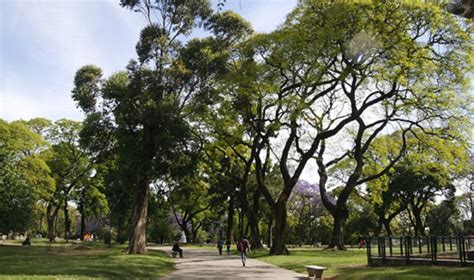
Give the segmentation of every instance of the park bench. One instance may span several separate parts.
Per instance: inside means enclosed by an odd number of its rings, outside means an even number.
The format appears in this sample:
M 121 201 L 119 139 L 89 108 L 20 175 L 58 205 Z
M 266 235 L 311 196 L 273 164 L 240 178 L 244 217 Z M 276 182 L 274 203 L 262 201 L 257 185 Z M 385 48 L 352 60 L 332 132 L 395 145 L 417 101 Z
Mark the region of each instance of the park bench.
M 323 271 L 327 269 L 326 267 L 317 266 L 313 265 L 307 265 L 309 266 L 305 266 L 307 270 L 308 274 L 308 277 L 314 277 L 314 279 L 322 279 L 322 277 Z
M 171 255 L 173 258 L 177 258 L 178 252 L 176 251 L 171 251 Z

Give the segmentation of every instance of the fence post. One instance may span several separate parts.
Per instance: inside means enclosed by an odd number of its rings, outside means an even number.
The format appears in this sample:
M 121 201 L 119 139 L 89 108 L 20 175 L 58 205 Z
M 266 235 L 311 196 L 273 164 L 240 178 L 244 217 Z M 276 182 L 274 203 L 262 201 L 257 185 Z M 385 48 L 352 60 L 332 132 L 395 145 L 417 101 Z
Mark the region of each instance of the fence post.
M 386 250 L 385 237 L 382 237 L 381 245 L 382 255 L 382 262 L 385 266 L 386 262 Z
M 445 238 L 446 237 L 442 236 L 442 249 L 444 253 L 445 251 Z
M 424 237 L 426 238 L 427 252 L 430 253 L 431 251 L 431 239 L 427 236 L 428 237 Z
M 368 265 L 371 266 L 372 266 L 371 249 L 371 238 L 372 237 L 368 236 L 366 238 L 366 247 L 367 251 Z
M 393 255 L 393 249 L 392 245 L 393 246 L 392 242 L 392 238 L 393 237 L 389 236 L 389 245 L 390 257 L 394 256 Z
M 400 251 L 400 255 L 403 256 L 403 237 L 400 237 L 399 239 Z
M 420 257 L 421 257 L 422 251 L 422 240 L 420 236 L 418 236 L 418 244 Z
M 409 236 L 405 236 L 405 254 L 406 264 L 410 264 L 410 260 L 411 244 L 411 237 Z
M 381 247 L 380 236 L 375 237 L 377 238 L 378 255 L 380 258 L 381 256 Z
M 433 264 L 436 264 L 437 260 L 437 238 L 436 236 L 432 236 L 430 237 L 431 243 L 431 255 Z

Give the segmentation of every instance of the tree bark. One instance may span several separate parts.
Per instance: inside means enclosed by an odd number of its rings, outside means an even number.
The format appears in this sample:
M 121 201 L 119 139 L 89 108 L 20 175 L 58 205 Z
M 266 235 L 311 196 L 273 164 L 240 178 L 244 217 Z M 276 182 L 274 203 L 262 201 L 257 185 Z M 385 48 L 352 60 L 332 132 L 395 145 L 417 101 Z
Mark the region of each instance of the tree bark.
M 415 235 L 425 236 L 426 235 L 425 232 L 424 227 L 421 216 L 421 209 L 414 207 L 413 210 L 413 215 L 415 219 Z
M 289 252 L 286 246 L 286 241 L 288 232 L 287 223 L 287 216 L 286 201 L 280 201 L 275 204 L 274 211 L 275 223 L 274 234 L 274 238 L 272 246 L 270 250 L 270 255 L 288 255 Z
M 138 187 L 135 201 L 132 224 L 132 228 L 128 247 L 126 251 L 129 254 L 143 254 L 147 252 L 146 245 L 146 228 L 147 212 L 148 204 L 149 184 L 149 180 L 147 176 L 143 176 Z
M 55 235 L 56 234 L 55 227 L 56 224 L 55 224 L 57 216 L 59 209 L 59 207 L 54 209 L 54 212 L 53 210 L 53 206 L 50 204 L 48 204 L 46 214 L 48 229 L 48 235 L 47 235 L 50 242 L 54 241 Z
M 329 245 L 328 248 L 336 248 L 339 250 L 346 250 L 345 246 L 344 245 L 344 239 L 343 230 L 344 224 L 348 216 L 348 212 L 347 209 L 342 208 L 336 208 L 336 210 L 332 215 L 334 219 L 333 229 L 332 234 L 331 240 Z
M 83 240 L 84 237 L 86 224 L 85 223 L 86 218 L 85 215 L 84 207 L 81 205 L 79 208 L 79 210 L 81 217 L 80 235 L 80 240 Z
M 248 219 L 250 227 L 250 229 L 251 241 L 250 241 L 252 249 L 256 249 L 263 248 L 261 234 L 260 235 L 259 223 L 259 219 L 258 214 L 260 203 L 259 203 L 262 191 L 261 192 L 261 187 L 260 184 L 254 194 L 253 201 L 252 209 L 248 214 Z
M 268 229 L 267 244 L 268 248 L 270 248 L 272 247 L 273 239 L 273 220 L 274 220 L 272 215 L 269 216 Z
M 234 205 L 234 200 L 231 198 L 229 202 L 228 209 L 227 225 L 226 232 L 226 240 L 230 241 L 232 243 L 234 242 L 233 237 L 234 216 L 234 210 L 235 212 Z
M 64 210 L 65 228 L 65 237 L 66 243 L 68 243 L 70 235 L 70 228 L 71 222 L 69 218 L 68 207 L 68 200 L 67 196 L 65 196 L 64 201 L 63 212 Z

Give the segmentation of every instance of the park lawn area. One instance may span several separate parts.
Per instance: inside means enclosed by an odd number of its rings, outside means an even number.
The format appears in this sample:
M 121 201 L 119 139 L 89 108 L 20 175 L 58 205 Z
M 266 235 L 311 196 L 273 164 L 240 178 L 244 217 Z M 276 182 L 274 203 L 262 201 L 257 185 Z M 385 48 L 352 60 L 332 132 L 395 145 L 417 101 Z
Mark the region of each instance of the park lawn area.
M 454 267 L 432 266 L 414 266 L 392 267 L 368 267 L 367 262 L 366 249 L 350 249 L 346 251 L 333 251 L 316 248 L 290 249 L 290 256 L 269 256 L 267 251 L 260 250 L 249 255 L 251 258 L 255 258 L 281 267 L 302 273 L 306 273 L 305 265 L 317 265 L 324 266 L 329 269 L 323 273 L 324 278 L 345 279 L 426 279 L 474 279 L 474 267 Z
M 87 279 L 94 278 L 98 279 L 121 278 L 125 279 L 134 278 L 151 278 L 155 279 L 169 274 L 173 269 L 173 262 L 164 252 L 152 251 L 145 255 L 129 255 L 123 254 L 124 246 L 118 246 L 110 249 L 99 243 L 92 243 L 81 245 L 58 245 L 49 247 L 42 245 L 38 245 L 29 247 L 17 246 L 0 246 L 0 279 Z

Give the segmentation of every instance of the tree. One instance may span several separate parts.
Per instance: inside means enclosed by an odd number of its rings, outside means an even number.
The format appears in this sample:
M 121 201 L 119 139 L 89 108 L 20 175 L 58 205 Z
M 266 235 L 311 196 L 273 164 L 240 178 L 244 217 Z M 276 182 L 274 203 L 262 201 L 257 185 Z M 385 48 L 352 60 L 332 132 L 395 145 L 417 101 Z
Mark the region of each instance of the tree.
M 438 204 L 428 211 L 426 219 L 426 224 L 429 228 L 430 235 L 445 236 L 449 236 L 461 233 L 461 219 L 459 211 L 456 207 L 454 199 L 450 200 L 445 200 Z
M 314 158 L 317 162 L 321 197 L 325 206 L 334 218 L 333 238 L 329 246 L 343 249 L 342 229 L 349 214 L 346 203 L 355 188 L 383 175 L 402 157 L 405 145 L 400 145 L 400 150 L 372 176 L 363 177 L 362 172 L 374 139 L 388 129 L 402 128 L 399 138 L 404 138 L 416 127 L 444 126 L 455 120 L 465 120 L 463 100 L 457 97 L 466 94 L 466 71 L 470 68 L 468 57 L 473 52 L 468 39 L 471 26 L 462 24 L 437 6 L 432 4 L 389 1 L 355 2 L 341 2 L 301 1 L 295 11 L 290 14 L 284 26 L 272 34 L 255 36 L 244 45 L 236 56 L 239 61 L 233 65 L 233 78 L 225 93 L 236 109 L 239 124 L 243 127 L 249 147 L 253 147 L 257 177 L 275 218 L 275 240 L 270 254 L 286 254 L 285 242 L 287 234 L 287 202 L 295 185 L 308 162 Z M 344 159 L 350 159 L 352 168 L 344 180 L 344 189 L 334 202 L 329 197 L 327 188 L 332 186 L 327 170 Z M 276 197 L 272 197 L 264 181 L 266 149 L 278 162 L 284 188 Z
M 25 121 L 16 121 L 9 123 L 0 119 L 0 151 L 13 157 L 16 166 L 14 167 L 21 173 L 21 177 L 25 180 L 29 189 L 25 199 L 32 195 L 34 201 L 39 201 L 35 208 L 39 210 L 40 205 L 51 198 L 56 186 L 54 180 L 51 176 L 49 166 L 45 163 L 51 155 L 48 151 L 49 143 L 43 138 L 43 132 L 50 122 L 44 119 L 33 119 L 27 122 Z M 40 215 L 37 231 L 41 226 L 42 214 Z M 21 187 L 18 192 L 21 192 Z
M 55 122 L 51 127 L 49 133 L 52 144 L 51 151 L 52 155 L 48 162 L 52 175 L 56 182 L 56 189 L 52 199 L 48 202 L 47 211 L 47 215 L 50 241 L 55 237 L 52 231 L 59 209 L 62 208 L 64 215 L 65 229 L 64 236 L 67 243 L 70 237 L 71 225 L 71 221 L 69 217 L 69 203 L 72 199 L 72 194 L 89 175 L 90 177 L 92 170 L 92 165 L 88 156 L 81 148 L 79 142 L 79 135 L 81 128 L 81 123 L 64 119 Z
M 19 167 L 15 159 L 14 154 L 5 149 L 0 148 L 0 195 L 2 203 L 0 205 L 0 232 L 7 233 L 11 231 L 15 232 L 19 232 L 28 230 L 32 219 L 36 196 L 28 184 L 23 172 Z

